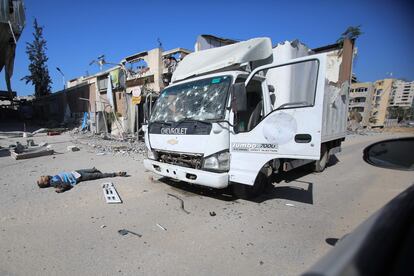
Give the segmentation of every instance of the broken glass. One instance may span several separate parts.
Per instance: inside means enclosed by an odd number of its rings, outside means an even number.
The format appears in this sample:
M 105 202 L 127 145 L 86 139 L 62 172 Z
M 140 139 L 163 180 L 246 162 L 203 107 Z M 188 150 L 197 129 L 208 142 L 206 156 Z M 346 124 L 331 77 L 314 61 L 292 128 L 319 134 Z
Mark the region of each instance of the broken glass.
M 182 121 L 186 119 L 199 120 L 212 120 L 223 119 L 225 114 L 225 109 L 228 92 L 231 80 L 231 76 L 220 76 L 191 82 L 167 88 L 162 92 L 154 108 L 151 118 L 151 122 L 159 121 L 164 122 L 175 122 Z

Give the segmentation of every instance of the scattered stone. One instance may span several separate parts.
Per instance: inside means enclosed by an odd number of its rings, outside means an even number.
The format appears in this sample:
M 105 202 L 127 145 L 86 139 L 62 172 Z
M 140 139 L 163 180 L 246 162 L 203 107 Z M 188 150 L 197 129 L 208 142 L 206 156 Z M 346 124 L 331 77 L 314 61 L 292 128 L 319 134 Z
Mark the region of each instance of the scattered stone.
M 67 149 L 69 151 L 75 152 L 76 151 L 80 151 L 80 149 L 76 146 L 68 146 Z
M 93 134 L 89 132 L 75 132 L 73 130 L 70 134 L 79 144 L 86 145 L 95 151 L 96 155 L 114 154 L 120 154 L 124 156 L 129 156 L 138 161 L 142 160 L 142 159 L 146 153 L 146 147 L 144 141 L 137 140 L 136 136 L 131 135 L 127 137 L 121 138 L 116 138 L 107 133 L 107 135 L 103 134 L 99 135 Z
M 216 213 L 214 211 L 210 211 L 212 212 L 209 212 L 210 216 L 216 216 Z

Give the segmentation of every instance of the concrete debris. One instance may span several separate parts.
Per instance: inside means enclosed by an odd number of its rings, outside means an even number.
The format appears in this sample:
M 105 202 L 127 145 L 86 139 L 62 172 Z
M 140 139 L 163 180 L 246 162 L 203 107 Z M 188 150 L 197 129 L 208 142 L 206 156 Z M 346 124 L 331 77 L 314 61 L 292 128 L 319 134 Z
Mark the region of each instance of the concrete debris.
M 23 153 L 26 148 L 27 150 L 27 147 L 23 146 L 20 142 L 16 142 L 16 144 L 13 151 L 18 154 L 21 153 Z
M 22 137 L 24 138 L 31 137 L 37 134 L 43 133 L 47 133 L 49 135 L 58 135 L 67 130 L 66 128 L 57 128 L 51 129 L 46 128 L 42 128 L 33 132 L 21 131 L 0 131 L 0 138 L 18 138 Z
M 179 197 L 175 195 L 171 194 L 168 193 L 167 195 L 175 198 L 181 202 L 181 208 L 186 214 L 190 214 L 190 212 L 186 210 L 185 211 L 184 205 L 184 201 Z
M 79 132 L 71 131 L 71 136 L 75 139 L 77 144 L 85 145 L 93 149 L 98 156 L 107 154 L 129 156 L 133 158 L 134 160 L 141 161 L 146 153 L 146 147 L 144 142 L 137 140 L 136 136 L 132 136 L 120 139 L 109 136 L 109 134 L 105 135 L 96 135 L 89 132 Z
M 60 133 L 62 132 L 54 131 L 51 131 L 47 132 L 48 137 L 49 136 L 54 136 L 62 134 Z
M 36 146 L 33 139 L 27 139 L 26 142 L 28 147 L 31 146 Z
M 156 225 L 161 229 L 165 231 L 167 231 L 167 229 L 159 224 L 157 223 Z
M 68 146 L 67 149 L 69 151 L 75 152 L 76 151 L 80 151 L 79 147 L 75 146 Z
M 23 136 L 23 132 L 21 131 L 0 131 L 0 138 L 19 138 Z
M 118 230 L 118 233 L 123 236 L 128 235 L 126 234 L 130 234 L 140 237 L 142 237 L 142 235 L 128 230 L 126 229 L 122 229 Z
M 34 135 L 40 133 L 44 133 L 48 131 L 49 130 L 45 128 L 41 128 L 37 130 L 33 132 L 32 131 L 32 135 Z

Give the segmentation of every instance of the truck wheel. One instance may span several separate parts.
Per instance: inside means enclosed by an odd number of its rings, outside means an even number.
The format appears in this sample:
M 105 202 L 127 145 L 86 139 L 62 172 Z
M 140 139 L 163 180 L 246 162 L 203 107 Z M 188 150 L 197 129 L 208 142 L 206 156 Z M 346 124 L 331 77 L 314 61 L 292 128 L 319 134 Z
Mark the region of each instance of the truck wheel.
M 323 172 L 326 167 L 328 160 L 329 155 L 328 152 L 327 146 L 324 144 L 322 144 L 321 147 L 321 153 L 320 160 L 315 161 L 314 166 L 314 172 Z
M 263 191 L 267 182 L 267 177 L 263 172 L 259 172 L 258 176 L 257 176 L 253 186 L 246 185 L 238 183 L 234 183 L 232 184 L 233 194 L 237 197 L 243 199 L 248 199 L 256 197 L 260 195 Z

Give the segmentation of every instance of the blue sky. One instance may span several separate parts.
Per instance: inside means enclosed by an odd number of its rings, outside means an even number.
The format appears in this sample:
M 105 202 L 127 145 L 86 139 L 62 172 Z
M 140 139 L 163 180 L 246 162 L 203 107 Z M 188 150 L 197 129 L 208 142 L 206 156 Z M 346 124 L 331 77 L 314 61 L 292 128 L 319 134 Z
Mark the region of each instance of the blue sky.
M 349 25 L 362 25 L 363 35 L 357 40 L 358 56 L 354 63 L 354 71 L 360 81 L 373 81 L 390 76 L 414 80 L 414 56 L 413 52 L 414 32 L 413 1 L 274 1 L 232 1 L 187 1 L 91 0 L 26 0 L 26 27 L 18 43 L 12 85 L 19 95 L 33 94 L 33 87 L 19 80 L 28 73 L 28 60 L 25 51 L 25 42 L 32 41 L 33 23 L 35 17 L 44 28 L 44 36 L 47 41 L 48 66 L 53 83 L 52 90 L 57 91 L 63 87 L 61 75 L 57 72 L 56 67 L 60 67 L 68 80 L 83 75 L 88 71 L 91 75 L 99 70 L 97 65 L 89 66 L 89 62 L 104 53 L 108 62 L 118 62 L 124 57 L 137 52 L 158 47 L 157 38 L 160 39 L 165 50 L 177 47 L 183 47 L 193 50 L 197 34 L 209 34 L 241 40 L 268 35 L 274 44 L 281 41 L 298 39 L 313 48 L 333 43 Z M 5 89 L 4 70 L 0 75 L 0 89 Z

